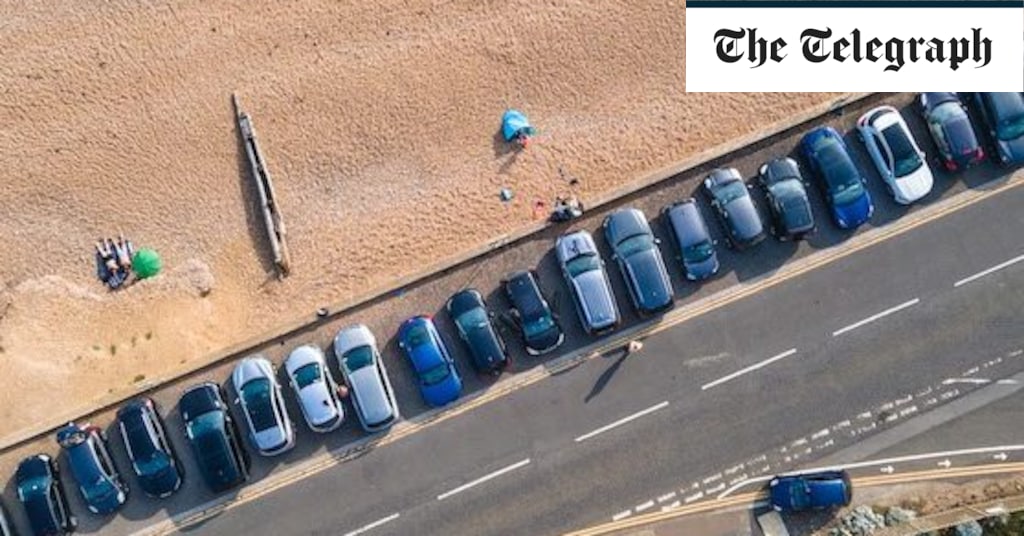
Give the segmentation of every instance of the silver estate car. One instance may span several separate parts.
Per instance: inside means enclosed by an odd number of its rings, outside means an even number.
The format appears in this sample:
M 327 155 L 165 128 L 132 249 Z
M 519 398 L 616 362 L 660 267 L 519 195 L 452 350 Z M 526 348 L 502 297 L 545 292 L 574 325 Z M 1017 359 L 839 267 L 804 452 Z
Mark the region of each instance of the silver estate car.
M 368 432 L 384 431 L 399 419 L 399 408 L 374 336 L 367 326 L 359 324 L 342 329 L 334 338 L 334 352 L 345 381 L 349 387 L 354 409 L 363 428 Z
M 300 408 L 307 424 L 312 431 L 321 433 L 333 431 L 342 424 L 344 417 L 343 407 L 338 395 L 337 386 L 327 366 L 323 353 L 318 346 L 304 345 L 293 350 L 285 361 L 284 366 L 291 385 L 297 396 Z
M 277 380 L 271 363 L 259 354 L 243 359 L 235 368 L 232 374 L 232 383 L 238 395 L 236 403 L 240 405 L 249 429 L 250 437 L 258 452 L 264 456 L 272 456 L 282 454 L 295 446 L 295 438 L 292 423 L 286 409 L 280 386 Z
M 619 324 L 620 318 L 612 288 L 598 250 L 591 234 L 584 229 L 558 236 L 555 243 L 556 254 L 561 271 L 572 293 L 578 314 L 585 330 L 589 333 L 601 333 L 612 330 Z

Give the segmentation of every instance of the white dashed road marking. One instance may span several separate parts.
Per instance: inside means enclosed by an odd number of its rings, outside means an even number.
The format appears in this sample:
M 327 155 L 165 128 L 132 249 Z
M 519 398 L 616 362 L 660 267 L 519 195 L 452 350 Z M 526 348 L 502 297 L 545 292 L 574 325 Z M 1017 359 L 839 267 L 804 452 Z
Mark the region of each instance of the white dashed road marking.
M 632 512 L 630 511 L 632 510 L 625 510 L 614 515 L 612 518 L 613 521 L 618 521 L 625 518 L 630 516 Z
M 496 471 L 442 494 L 437 496 L 437 500 L 442 500 L 456 494 L 488 481 L 509 472 L 529 464 L 531 460 L 528 458 L 526 459 Z
M 835 337 L 853 330 L 892 314 L 904 309 L 918 304 L 920 300 L 916 298 L 871 316 L 867 318 L 852 324 L 833 332 L 831 336 Z
M 954 283 L 954 288 L 956 288 L 986 276 L 1010 266 L 1019 262 L 1024 261 L 1024 255 L 1019 256 L 968 277 L 960 280 Z
M 343 536 L 356 536 L 362 534 L 396 519 L 401 515 L 398 512 L 391 515 L 369 524 L 363 527 L 347 533 Z
M 670 404 L 667 400 L 651 407 L 621 419 L 610 424 L 583 435 L 576 438 L 574 442 L 581 442 L 634 420 L 664 408 Z
M 736 378 L 740 376 L 766 366 L 772 363 L 797 353 L 797 349 L 793 348 L 773 357 L 751 366 L 745 368 L 702 386 L 701 390 L 706 390 Z

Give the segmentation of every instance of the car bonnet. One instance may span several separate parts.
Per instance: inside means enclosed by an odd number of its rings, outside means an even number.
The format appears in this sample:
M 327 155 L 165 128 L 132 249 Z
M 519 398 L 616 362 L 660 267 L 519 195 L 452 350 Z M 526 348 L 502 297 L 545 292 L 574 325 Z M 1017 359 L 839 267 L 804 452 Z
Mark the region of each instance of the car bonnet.
M 351 390 L 358 401 L 358 405 L 365 420 L 369 423 L 382 422 L 394 413 L 384 385 L 376 366 L 367 366 L 357 370 L 349 376 Z
M 583 305 L 585 314 L 592 325 L 602 326 L 614 321 L 616 316 L 615 304 L 602 269 L 595 269 L 583 273 L 576 276 L 573 281 Z

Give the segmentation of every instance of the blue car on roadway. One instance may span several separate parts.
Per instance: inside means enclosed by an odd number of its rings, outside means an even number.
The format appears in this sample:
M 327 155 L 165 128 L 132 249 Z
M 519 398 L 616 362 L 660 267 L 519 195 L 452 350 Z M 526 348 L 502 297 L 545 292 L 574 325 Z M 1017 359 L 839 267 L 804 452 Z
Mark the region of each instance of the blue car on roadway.
M 872 199 L 866 187 L 866 180 L 856 166 L 842 137 L 836 130 L 830 127 L 819 127 L 806 134 L 801 140 L 800 149 L 812 172 L 820 183 L 836 224 L 843 229 L 854 229 L 868 221 L 872 216 L 874 209 Z
M 769 497 L 771 505 L 776 511 L 785 512 L 798 512 L 808 510 L 823 509 L 848 505 L 852 498 L 852 485 L 848 474 L 844 471 L 822 471 L 824 472 L 778 476 L 772 479 L 769 484 Z
M 421 315 L 410 318 L 403 323 L 399 331 L 399 345 L 405 353 L 415 372 L 419 388 L 425 401 L 435 407 L 445 405 L 459 398 L 462 387 L 462 380 L 452 359 L 431 318 Z

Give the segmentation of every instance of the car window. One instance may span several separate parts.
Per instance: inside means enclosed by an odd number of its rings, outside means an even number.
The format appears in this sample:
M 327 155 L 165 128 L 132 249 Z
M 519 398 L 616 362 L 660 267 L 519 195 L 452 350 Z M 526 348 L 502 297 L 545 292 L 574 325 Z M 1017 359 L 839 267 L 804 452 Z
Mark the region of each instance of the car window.
M 250 381 L 242 386 L 241 393 L 248 414 L 252 422 L 253 428 L 257 432 L 271 428 L 277 425 L 271 402 L 271 382 L 265 378 L 259 378 Z
M 465 333 L 469 333 L 478 329 L 482 329 L 487 327 L 488 319 L 486 312 L 481 308 L 474 308 L 466 311 L 457 317 L 455 321 L 459 328 Z
M 424 384 L 428 386 L 440 383 L 448 377 L 450 373 L 448 366 L 446 362 L 442 362 L 441 364 L 435 366 L 421 374 L 421 379 Z
M 1013 140 L 1024 135 L 1024 114 L 1005 119 L 999 122 L 996 129 L 998 138 L 1003 141 L 1008 141 Z
M 810 491 L 805 482 L 796 482 L 790 489 L 791 498 L 794 509 L 799 509 L 808 508 L 810 501 Z
M 372 365 L 374 357 L 372 347 L 365 345 L 350 350 L 343 356 L 342 360 L 345 367 L 350 373 L 360 369 Z
M 294 374 L 296 384 L 299 390 L 315 383 L 322 381 L 321 366 L 317 363 L 309 363 L 296 370 Z
M 682 250 L 684 261 L 693 263 L 702 262 L 711 257 L 714 253 L 714 247 L 708 240 L 697 244 L 691 245 Z
M 524 333 L 528 339 L 529 338 L 541 335 L 550 329 L 554 326 L 553 320 L 550 316 L 545 314 L 540 316 L 537 318 L 530 321 L 524 322 L 523 327 Z
M 570 277 L 574 278 L 584 273 L 595 270 L 600 269 L 600 262 L 596 254 L 583 254 L 569 261 L 566 265 L 566 269 Z
M 432 340 L 429 330 L 425 324 L 417 324 L 410 327 L 406 332 L 405 339 L 410 349 L 424 345 L 431 344 Z
M 734 201 L 747 195 L 746 187 L 742 182 L 736 181 L 725 185 L 715 192 L 716 199 L 724 206 Z
M 814 154 L 819 162 L 820 168 L 830 191 L 834 194 L 857 186 L 859 179 L 856 169 L 837 141 L 828 138 L 829 145 L 818 145 L 823 148 Z
M 894 124 L 881 130 L 886 143 L 890 149 L 894 163 L 894 172 L 897 177 L 905 176 L 919 169 L 923 164 L 923 162 L 903 128 L 898 124 Z
M 627 258 L 637 253 L 649 250 L 649 249 L 653 248 L 653 240 L 649 235 L 641 234 L 628 238 L 620 243 L 618 247 L 619 253 L 623 258 Z

